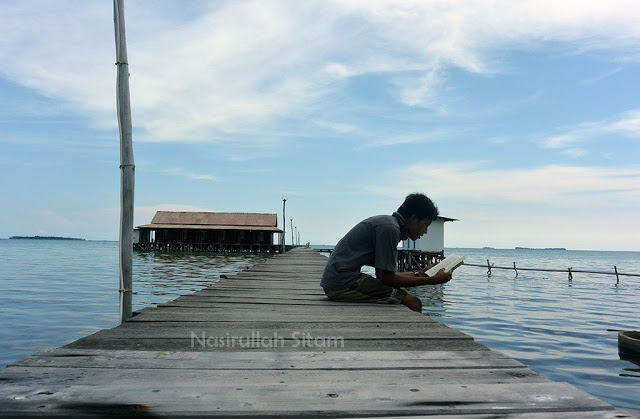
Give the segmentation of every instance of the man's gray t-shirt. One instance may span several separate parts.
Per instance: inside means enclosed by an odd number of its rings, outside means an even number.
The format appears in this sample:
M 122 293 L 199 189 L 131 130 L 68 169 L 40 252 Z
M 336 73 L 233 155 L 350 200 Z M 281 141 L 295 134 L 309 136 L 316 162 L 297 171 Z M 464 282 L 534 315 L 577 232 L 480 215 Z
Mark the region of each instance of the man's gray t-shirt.
M 397 268 L 397 246 L 401 239 L 401 231 L 398 219 L 391 215 L 380 215 L 371 217 L 362 221 L 355 226 L 338 242 L 330 256 L 322 276 L 321 285 L 325 290 L 340 290 L 349 288 L 359 279 L 361 268 L 366 265 L 385 270 L 395 272 Z

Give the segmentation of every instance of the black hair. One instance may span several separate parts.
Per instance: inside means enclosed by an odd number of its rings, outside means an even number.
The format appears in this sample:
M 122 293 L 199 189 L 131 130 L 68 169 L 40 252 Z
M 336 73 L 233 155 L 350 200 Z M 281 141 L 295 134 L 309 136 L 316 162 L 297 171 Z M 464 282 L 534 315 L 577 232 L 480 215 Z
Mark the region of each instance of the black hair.
M 397 211 L 399 213 L 406 219 L 411 218 L 411 215 L 415 214 L 419 220 L 427 218 L 434 220 L 438 217 L 439 211 L 436 205 L 432 201 L 432 200 L 422 193 L 412 193 L 407 196 L 402 204 Z

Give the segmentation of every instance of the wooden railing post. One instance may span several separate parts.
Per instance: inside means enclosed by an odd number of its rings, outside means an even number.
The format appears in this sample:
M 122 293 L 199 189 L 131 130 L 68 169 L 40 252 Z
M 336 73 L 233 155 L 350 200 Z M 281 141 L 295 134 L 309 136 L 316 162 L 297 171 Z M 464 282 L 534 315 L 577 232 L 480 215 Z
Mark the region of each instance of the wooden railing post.
M 114 0 L 114 27 L 115 31 L 117 78 L 117 108 L 120 138 L 121 199 L 119 250 L 120 294 L 120 320 L 121 324 L 132 316 L 132 269 L 133 247 L 133 218 L 134 202 L 135 168 L 133 156 L 131 111 L 130 104 L 128 63 L 126 43 L 124 12 L 124 0 Z

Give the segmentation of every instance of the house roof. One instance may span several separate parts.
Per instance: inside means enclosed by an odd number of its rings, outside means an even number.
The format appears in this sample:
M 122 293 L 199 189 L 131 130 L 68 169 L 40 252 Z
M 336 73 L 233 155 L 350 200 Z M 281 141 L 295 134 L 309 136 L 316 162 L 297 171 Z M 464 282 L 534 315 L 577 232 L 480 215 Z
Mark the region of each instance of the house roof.
M 157 211 L 150 224 L 142 225 L 137 228 L 160 229 L 196 229 L 219 230 L 244 230 L 265 231 L 282 232 L 277 226 L 277 214 L 249 213 L 204 212 L 183 212 Z
M 438 216 L 439 219 L 443 219 L 444 222 L 451 221 L 458 221 L 458 219 L 441 216 Z

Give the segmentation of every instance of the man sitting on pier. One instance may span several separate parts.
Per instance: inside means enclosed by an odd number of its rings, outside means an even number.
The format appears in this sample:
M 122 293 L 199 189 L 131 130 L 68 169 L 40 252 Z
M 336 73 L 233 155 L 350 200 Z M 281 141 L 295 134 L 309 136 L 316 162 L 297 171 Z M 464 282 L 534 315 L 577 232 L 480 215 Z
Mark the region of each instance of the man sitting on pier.
M 438 217 L 439 212 L 432 200 L 419 192 L 407 196 L 404 202 L 393 215 L 381 215 L 368 218 L 357 224 L 338 242 L 330 256 L 322 276 L 321 285 L 329 299 L 336 301 L 385 303 L 403 304 L 415 311 L 422 312 L 422 303 L 419 298 L 400 288 L 431 284 L 440 284 L 448 282 L 452 277 L 450 272 L 446 273 L 442 269 L 429 278 L 425 273 L 429 266 L 417 272 L 397 272 L 397 246 L 400 241 L 409 238 L 416 240 L 426 233 L 429 225 Z M 375 267 L 375 277 L 362 273 L 361 268 L 365 265 Z

